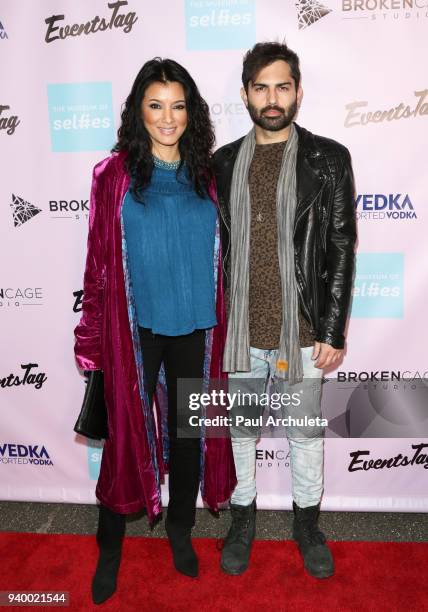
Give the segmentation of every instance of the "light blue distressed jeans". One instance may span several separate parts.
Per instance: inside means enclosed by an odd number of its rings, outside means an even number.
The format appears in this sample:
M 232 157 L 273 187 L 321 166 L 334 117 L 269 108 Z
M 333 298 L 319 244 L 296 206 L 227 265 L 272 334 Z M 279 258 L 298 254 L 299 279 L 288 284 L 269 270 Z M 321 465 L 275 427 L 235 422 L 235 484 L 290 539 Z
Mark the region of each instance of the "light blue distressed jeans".
M 302 435 L 294 428 L 285 427 L 289 445 L 293 500 L 301 508 L 317 505 L 320 501 L 323 489 L 323 475 L 324 441 L 323 434 L 318 427 Z M 231 426 L 232 445 L 237 479 L 237 485 L 230 500 L 233 504 L 248 506 L 256 496 L 256 443 L 261 431 L 256 428 Z M 245 393 L 265 393 L 270 382 L 275 385 L 275 371 L 278 351 L 261 349 L 250 347 L 251 371 L 229 374 L 229 390 Z M 289 385 L 287 381 L 281 381 L 281 392 L 298 393 L 305 387 L 300 406 L 292 409 L 289 416 L 321 417 L 321 388 L 322 370 L 315 367 L 312 359 L 313 347 L 301 348 L 304 377 L 303 384 Z M 238 410 L 245 414 L 241 406 Z

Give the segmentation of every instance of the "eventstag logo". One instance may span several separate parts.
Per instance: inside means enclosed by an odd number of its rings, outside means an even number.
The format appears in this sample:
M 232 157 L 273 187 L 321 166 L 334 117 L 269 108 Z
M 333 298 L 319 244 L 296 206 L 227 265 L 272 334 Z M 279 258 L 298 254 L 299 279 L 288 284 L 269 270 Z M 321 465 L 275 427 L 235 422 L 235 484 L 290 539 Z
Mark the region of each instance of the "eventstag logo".
M 354 101 L 349 103 L 344 107 L 347 111 L 343 125 L 347 128 L 358 126 L 366 126 L 370 124 L 388 122 L 405 119 L 412 119 L 423 116 L 428 116 L 428 100 L 426 101 L 428 94 L 428 89 L 421 90 L 414 91 L 414 95 L 417 99 L 415 106 L 401 102 L 396 106 L 386 109 L 373 110 L 362 112 L 370 103 L 367 101 Z
M 38 363 L 30 363 L 21 364 L 21 368 L 23 371 L 22 375 L 11 373 L 7 376 L 0 378 L 0 387 L 2 388 L 34 385 L 34 389 L 40 390 L 48 378 L 45 372 L 35 372 L 38 367 Z
M 8 135 L 13 135 L 17 126 L 21 123 L 17 115 L 8 115 L 4 112 L 9 110 L 11 106 L 5 105 L 0 105 L 0 130 L 4 131 Z
M 73 312 L 78 313 L 82 311 L 83 295 L 83 290 L 81 289 L 82 290 L 77 290 L 73 292 L 73 295 L 75 299 L 74 301 L 73 308 Z
M 376 459 L 370 458 L 370 451 L 366 450 L 359 450 L 349 453 L 351 458 L 348 468 L 348 472 L 365 471 L 383 469 L 388 469 L 402 467 L 407 467 L 417 465 L 421 465 L 424 469 L 428 469 L 428 455 L 426 452 L 428 448 L 428 444 L 421 443 L 419 444 L 412 444 L 413 453 L 407 455 L 400 453 L 394 457 L 386 458 L 378 458 Z
M 75 37 L 97 33 L 103 31 L 115 29 L 123 29 L 123 33 L 129 33 L 138 19 L 136 12 L 120 13 L 120 8 L 129 4 L 127 0 L 117 0 L 116 2 L 108 3 L 108 8 L 112 10 L 110 17 L 101 17 L 97 15 L 91 20 L 81 24 L 75 23 L 71 25 L 60 26 L 55 24 L 64 20 L 66 15 L 53 15 L 45 19 L 47 26 L 45 37 L 45 42 L 50 43 L 56 40 L 63 40 L 69 37 Z

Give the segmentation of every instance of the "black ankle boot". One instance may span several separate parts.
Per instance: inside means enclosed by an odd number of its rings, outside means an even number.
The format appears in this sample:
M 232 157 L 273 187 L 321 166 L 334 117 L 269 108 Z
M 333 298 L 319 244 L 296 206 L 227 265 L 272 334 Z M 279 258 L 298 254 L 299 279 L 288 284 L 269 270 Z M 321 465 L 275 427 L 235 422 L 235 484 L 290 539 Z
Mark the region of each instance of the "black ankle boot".
M 191 527 L 183 526 L 172 522 L 167 518 L 165 522 L 165 526 L 173 556 L 174 565 L 177 571 L 190 577 L 198 577 L 198 560 L 192 545 L 191 538 Z
M 313 506 L 305 508 L 300 508 L 293 502 L 294 521 L 293 524 L 293 538 L 297 543 L 303 558 L 305 568 L 309 574 L 317 578 L 325 578 L 334 575 L 334 564 L 331 552 L 326 544 L 326 539 L 324 535 L 319 529 L 317 524 L 318 520 L 320 505 Z
M 221 566 L 224 571 L 229 574 L 236 575 L 242 574 L 248 567 L 252 544 L 255 536 L 256 516 L 256 503 L 254 499 L 250 506 L 244 506 L 236 505 L 231 503 L 230 507 L 232 518 L 232 523 L 224 542 L 221 558 Z
M 92 599 L 95 604 L 100 604 L 107 600 L 115 591 L 118 571 L 121 559 L 122 548 L 122 544 L 125 532 L 125 515 L 116 513 L 101 504 L 99 507 L 99 521 L 96 539 L 99 546 L 99 558 L 95 574 L 92 583 Z

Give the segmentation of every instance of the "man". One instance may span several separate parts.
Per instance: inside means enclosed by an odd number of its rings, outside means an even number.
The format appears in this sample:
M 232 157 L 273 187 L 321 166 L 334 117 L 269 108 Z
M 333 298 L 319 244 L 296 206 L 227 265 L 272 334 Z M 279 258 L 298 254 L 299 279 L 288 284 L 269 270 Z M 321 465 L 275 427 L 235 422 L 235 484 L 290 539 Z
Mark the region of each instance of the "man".
M 322 369 L 338 364 L 343 352 L 345 327 L 352 289 L 356 232 L 354 205 L 354 187 L 349 151 L 335 141 L 314 135 L 293 122 L 302 99 L 298 56 L 283 43 L 257 43 L 244 57 L 241 95 L 255 127 L 246 136 L 219 149 L 214 157 L 222 226 L 222 245 L 224 260 L 224 281 L 229 301 L 228 327 L 223 369 L 230 373 L 229 382 L 243 392 L 256 379 L 280 381 L 289 392 L 301 390 L 307 380 L 318 382 L 313 393 L 306 393 L 294 415 L 321 416 L 320 406 Z M 287 432 L 290 450 L 294 518 L 293 536 L 301 552 L 306 570 L 315 577 L 324 578 L 334 574 L 334 563 L 324 535 L 317 526 L 323 483 L 323 436 L 318 427 L 303 433 L 292 429 Z M 232 523 L 224 544 L 220 566 L 229 574 L 240 574 L 246 570 L 255 533 L 256 501 L 255 466 L 257 430 L 235 426 L 232 430 L 232 443 L 238 483 L 231 498 Z

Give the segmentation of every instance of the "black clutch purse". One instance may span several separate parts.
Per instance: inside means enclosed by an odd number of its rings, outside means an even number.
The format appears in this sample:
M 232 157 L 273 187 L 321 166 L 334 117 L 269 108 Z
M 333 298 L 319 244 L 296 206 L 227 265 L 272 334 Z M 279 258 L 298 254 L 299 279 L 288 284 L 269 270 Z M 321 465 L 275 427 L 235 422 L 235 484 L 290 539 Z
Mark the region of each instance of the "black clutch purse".
M 86 388 L 82 406 L 80 413 L 74 428 L 75 432 L 91 439 L 99 440 L 108 438 L 108 428 L 107 411 L 104 396 L 104 373 L 100 370 L 88 372 L 88 376 Z

